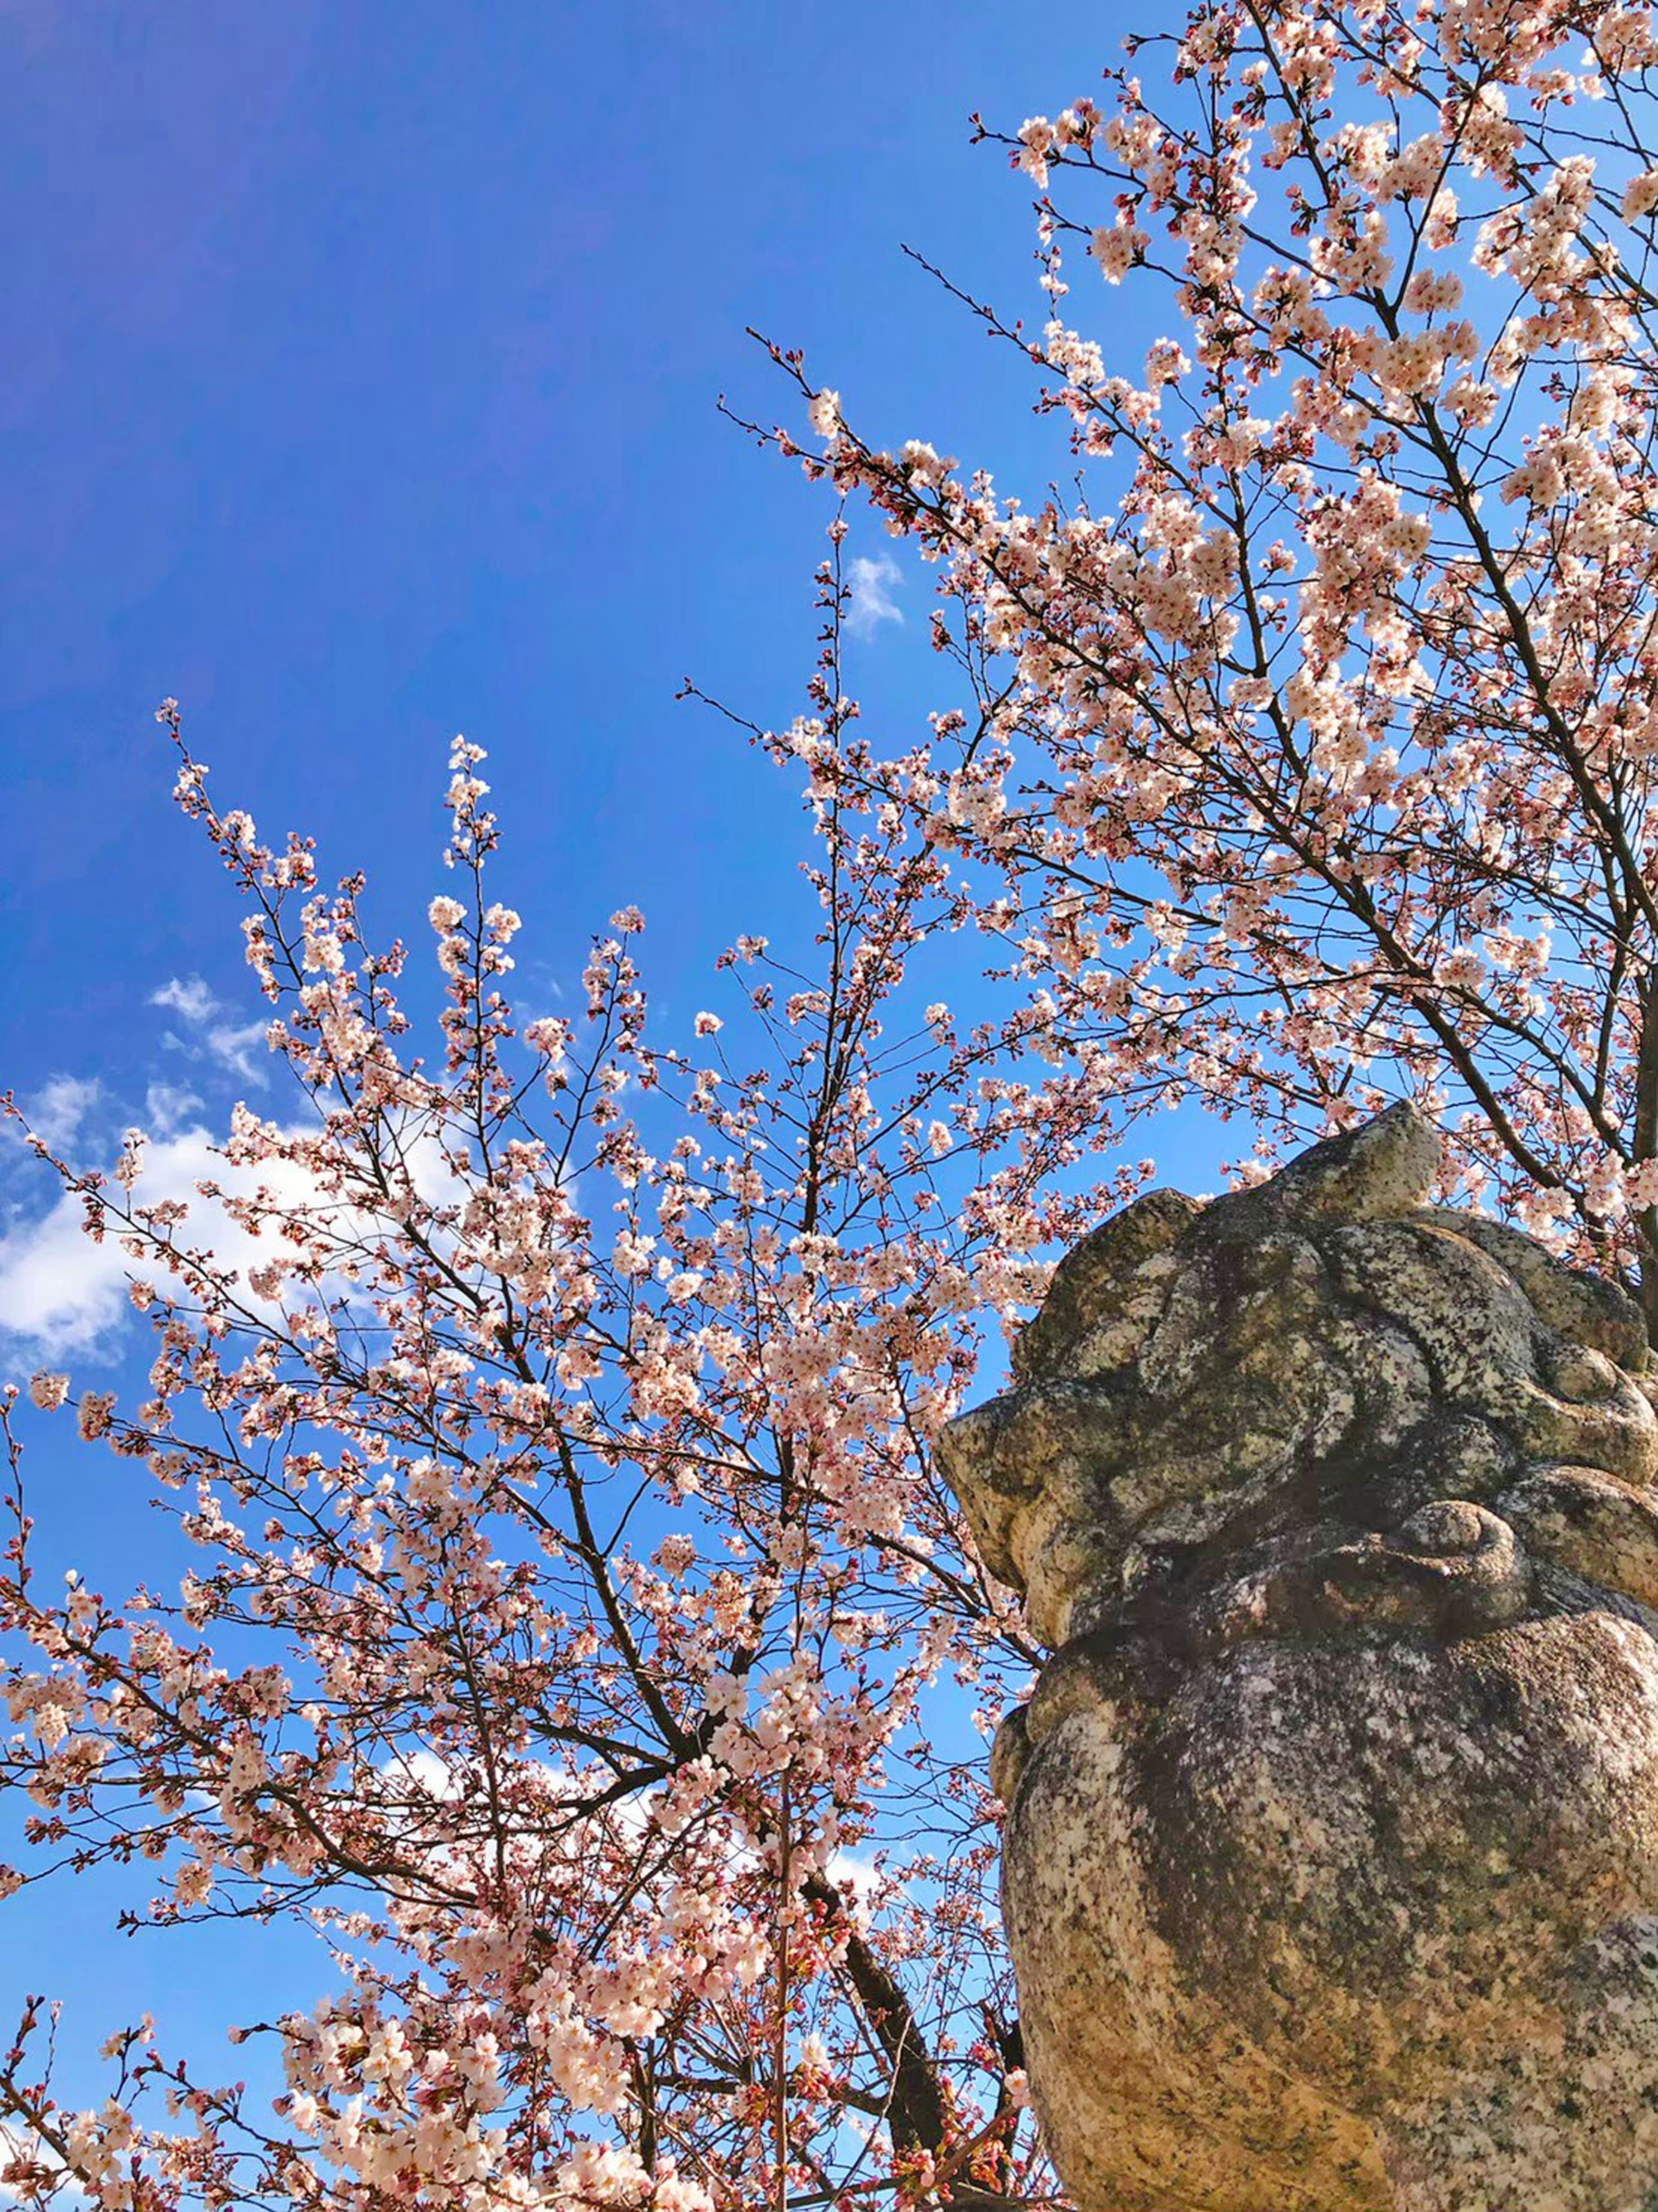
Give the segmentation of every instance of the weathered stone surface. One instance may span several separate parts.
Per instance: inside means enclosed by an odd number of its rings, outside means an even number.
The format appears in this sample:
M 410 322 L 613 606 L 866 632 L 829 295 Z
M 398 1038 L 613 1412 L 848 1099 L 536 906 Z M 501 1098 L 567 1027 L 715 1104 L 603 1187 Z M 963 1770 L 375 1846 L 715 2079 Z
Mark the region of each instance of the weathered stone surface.
M 1438 1161 L 1437 1136 L 1411 1109 L 1312 1150 L 1267 1184 L 1201 1206 L 1170 1193 L 1143 1199 L 1072 1253 L 1015 1358 L 1015 1388 L 945 1431 L 940 1455 L 992 1567 L 1023 1591 L 1033 1632 L 1054 1650 L 1031 1703 L 1003 1724 L 991 1771 L 1005 1807 L 1004 1901 L 1033 2087 L 1059 2171 L 1088 2212 L 1658 2212 L 1658 1380 L 1636 1309 L 1615 1286 L 1565 1268 L 1519 1232 L 1423 1204 Z

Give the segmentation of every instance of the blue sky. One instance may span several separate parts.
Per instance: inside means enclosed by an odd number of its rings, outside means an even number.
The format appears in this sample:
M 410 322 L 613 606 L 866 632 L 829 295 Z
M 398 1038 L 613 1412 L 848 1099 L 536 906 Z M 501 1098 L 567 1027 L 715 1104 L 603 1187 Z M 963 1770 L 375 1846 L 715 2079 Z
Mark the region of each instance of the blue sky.
M 795 856 L 792 805 L 730 734 L 672 697 L 687 672 L 764 721 L 794 713 L 811 650 L 810 573 L 828 514 L 795 472 L 755 452 L 714 411 L 718 393 L 768 416 L 786 395 L 743 332 L 750 322 L 804 347 L 866 422 L 1018 470 L 1050 456 L 1010 365 L 899 254 L 903 240 L 1035 311 L 1027 191 L 965 126 L 975 103 L 1014 123 L 1096 82 L 1103 40 L 1035 51 L 1023 12 L 1001 6 L 355 6 L 287 0 L 276 9 L 3 0 L 0 46 L 15 97 L 0 171 L 12 265 L 0 306 L 9 378 L 0 427 L 9 493 L 0 534 L 0 689 L 8 810 L 6 1079 L 23 1088 L 54 1073 L 137 1077 L 164 1050 L 144 1000 L 171 975 L 198 973 L 228 1002 L 244 988 L 226 887 L 169 812 L 152 705 L 175 693 L 221 786 L 272 830 L 297 820 L 398 896 L 429 884 L 445 742 L 459 727 L 489 747 L 535 950 L 558 962 L 623 898 L 637 899 L 694 964 L 763 908 Z M 914 586 L 869 653 L 895 712 L 933 703 Z
M 1023 12 L 986 4 L 776 8 L 550 4 L 229 7 L 0 0 L 0 54 L 16 93 L 0 174 L 13 264 L 0 306 L 10 379 L 0 419 L 9 499 L 0 512 L 0 769 L 9 822 L 0 1073 L 87 1164 L 106 1160 L 125 1122 L 219 1129 L 233 1097 L 258 1083 L 259 1024 L 227 880 L 168 800 L 172 768 L 153 707 L 176 695 L 222 806 L 246 806 L 268 837 L 299 825 L 319 840 L 324 873 L 365 867 L 380 930 L 416 932 L 437 877 L 446 742 L 458 728 L 483 744 L 509 842 L 498 886 L 525 915 L 520 980 L 548 997 L 619 903 L 644 908 L 652 986 L 670 1023 L 707 999 L 711 962 L 736 933 L 803 916 L 798 796 L 717 716 L 674 698 L 684 676 L 760 722 L 780 726 L 803 707 L 828 497 L 720 416 L 718 397 L 764 421 L 793 403 L 744 326 L 798 345 L 871 435 L 928 437 L 1029 494 L 1066 462 L 1054 427 L 1032 421 L 1030 373 L 902 256 L 906 242 L 1014 313 L 1040 317 L 1029 189 L 998 150 L 969 146 L 972 108 L 1010 126 L 1096 87 L 1122 21 L 1033 41 Z M 0 1153 L 0 1326 L 64 1309 L 82 1355 L 110 1289 L 78 1291 L 82 1256 L 68 1234 L 39 1242 L 48 1190 L 29 1163 Z M 927 570 L 896 568 L 849 670 L 876 732 L 903 744 L 955 693 L 925 645 Z M 1101 290 L 1090 312 L 1139 365 L 1134 293 Z M 886 562 L 891 541 L 855 514 L 849 554 Z
M 0 300 L 6 390 L 0 400 L 0 708 L 6 823 L 0 1083 L 50 1109 L 82 1159 L 107 1164 L 113 1131 L 137 1116 L 213 1129 L 258 1074 L 244 1030 L 258 1021 L 227 880 L 169 805 L 170 765 L 152 708 L 176 694 L 223 803 L 245 805 L 267 834 L 298 824 L 319 837 L 325 868 L 366 867 L 386 933 L 415 928 L 437 878 L 446 741 L 459 728 L 483 744 L 510 842 L 501 884 L 525 915 L 524 971 L 555 983 L 617 903 L 641 904 L 659 994 L 688 1018 L 719 949 L 793 900 L 801 844 L 795 796 L 723 723 L 673 697 L 684 675 L 764 723 L 799 712 L 816 628 L 810 580 L 829 509 L 795 471 L 756 452 L 715 410 L 718 394 L 768 420 L 787 395 L 743 331 L 750 323 L 805 349 L 814 371 L 882 439 L 922 435 L 1033 490 L 1059 457 L 1012 364 L 900 254 L 905 241 L 1018 313 L 1040 315 L 1027 186 L 968 136 L 974 106 L 1009 127 L 1092 89 L 1127 21 L 1108 8 L 1043 24 L 1003 0 L 805 8 L 495 0 L 489 6 L 0 0 L 0 57 L 10 90 L 0 186 L 9 271 Z M 94 1284 L 75 1304 L 76 1251 L 41 1241 L 52 1191 L 15 1151 L 0 1158 L 0 1309 L 38 1312 L 46 1285 L 118 1371 L 137 1340 L 102 1333 Z M 874 716 L 905 737 L 940 696 L 918 576 L 901 572 L 852 672 Z M 39 1457 L 80 1565 L 132 1541 L 109 1462 L 43 1445 Z M 9 1929 L 5 1996 L 52 1971 L 94 2034 L 108 2024 L 107 1953 Z M 177 1937 L 149 1967 L 175 2025 L 216 2004 Z M 1137 363 L 1150 337 L 1114 294 L 1096 319 Z M 850 553 L 878 559 L 888 543 L 855 517 Z M 0 1369 L 34 1364 L 14 1340 Z

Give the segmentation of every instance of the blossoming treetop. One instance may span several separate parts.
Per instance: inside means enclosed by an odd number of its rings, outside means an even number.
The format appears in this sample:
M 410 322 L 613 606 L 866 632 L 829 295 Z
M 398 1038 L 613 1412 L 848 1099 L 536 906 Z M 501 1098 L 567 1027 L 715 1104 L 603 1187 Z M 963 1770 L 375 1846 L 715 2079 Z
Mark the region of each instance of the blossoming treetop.
M 881 769 L 890 799 L 930 823 L 936 845 L 981 864 L 977 921 L 1035 994 L 1111 1132 L 1176 1097 L 1248 1112 L 1278 1137 L 1378 1105 L 1398 1080 L 1451 1110 L 1461 1188 L 1637 1279 L 1658 1235 L 1658 1030 L 1651 976 L 1658 898 L 1649 792 L 1658 724 L 1654 616 L 1652 253 L 1658 189 L 1651 10 L 1614 5 L 1261 4 L 1202 7 L 1182 36 L 1128 41 L 1139 73 L 1112 71 L 1105 94 L 997 139 L 1035 184 L 1049 316 L 1034 331 L 971 302 L 989 330 L 1029 358 L 1041 410 L 1058 418 L 1075 489 L 1026 504 L 920 441 L 878 449 L 788 356 L 822 441 L 807 456 L 940 568 L 935 641 L 957 664 L 965 696 L 928 745 Z M 1093 336 L 1101 282 L 1160 289 L 1169 331 L 1133 365 Z

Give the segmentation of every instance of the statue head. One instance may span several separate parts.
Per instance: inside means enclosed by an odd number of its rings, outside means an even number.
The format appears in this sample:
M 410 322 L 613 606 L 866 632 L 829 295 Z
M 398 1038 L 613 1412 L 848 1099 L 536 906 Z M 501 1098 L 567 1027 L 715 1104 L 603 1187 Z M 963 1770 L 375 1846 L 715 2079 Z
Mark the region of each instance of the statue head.
M 1015 1348 L 1013 1389 L 950 1425 L 939 1440 L 940 1460 L 992 1570 L 1023 1594 L 1032 1632 L 1051 1647 L 1159 1606 L 1189 1612 L 1209 1601 L 1240 1560 L 1271 1565 L 1316 1530 L 1362 1547 L 1329 1565 L 1332 1606 L 1360 1605 L 1374 1619 L 1473 1620 L 1524 1604 L 1522 1568 L 1485 1517 L 1419 1513 L 1446 1499 L 1485 1505 L 1523 1484 L 1531 1514 L 1558 1492 L 1550 1469 L 1594 1471 L 1563 1544 L 1588 1559 L 1591 1523 L 1616 1534 L 1600 1564 L 1632 1597 L 1658 1602 L 1658 1519 L 1648 1538 L 1647 1490 L 1658 1467 L 1658 1424 L 1643 1377 L 1650 1361 L 1638 1310 L 1615 1285 L 1559 1262 L 1531 1237 L 1495 1222 L 1424 1203 L 1441 1163 L 1437 1133 L 1405 1103 L 1309 1151 L 1264 1184 L 1202 1204 L 1174 1192 L 1153 1191 L 1104 1224 L 1060 1263 L 1044 1305 Z M 1405 1562 L 1417 1554 L 1447 1563 L 1414 1577 Z M 1392 1548 L 1362 1541 L 1390 1530 Z

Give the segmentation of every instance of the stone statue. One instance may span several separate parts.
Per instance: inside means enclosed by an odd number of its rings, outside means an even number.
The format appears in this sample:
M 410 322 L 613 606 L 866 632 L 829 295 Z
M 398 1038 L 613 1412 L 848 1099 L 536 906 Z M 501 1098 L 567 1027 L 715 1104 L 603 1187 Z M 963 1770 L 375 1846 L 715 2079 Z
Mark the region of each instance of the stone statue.
M 1059 2173 L 1087 2212 L 1658 2212 L 1658 1376 L 1637 1309 L 1614 1285 L 1560 1264 L 1524 1233 L 1424 1203 L 1440 1163 L 1436 1133 L 1403 1105 L 1304 1154 L 1266 1183 L 1206 1204 L 1161 1191 L 1134 1202 L 1071 1253 L 1015 1352 L 1014 1388 L 945 1429 L 939 1454 L 991 1569 L 1023 1595 L 1032 1632 L 1053 1650 L 1030 1703 L 1002 1724 L 992 1780 L 1005 1807 L 1003 1893 L 1033 2091 Z

